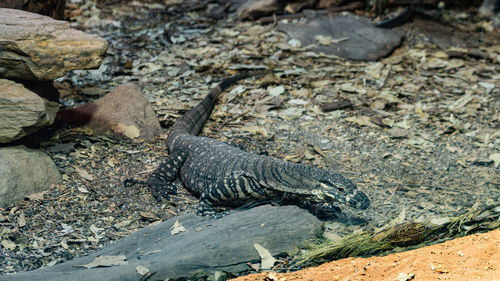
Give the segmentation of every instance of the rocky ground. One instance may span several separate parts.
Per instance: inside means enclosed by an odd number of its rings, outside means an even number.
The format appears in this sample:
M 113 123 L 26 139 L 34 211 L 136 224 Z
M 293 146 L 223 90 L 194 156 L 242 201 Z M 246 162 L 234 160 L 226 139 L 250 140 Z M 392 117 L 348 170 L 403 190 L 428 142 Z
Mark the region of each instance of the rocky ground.
M 499 83 L 500 41 L 498 31 L 486 31 L 485 22 L 474 18 L 474 11 L 447 11 L 442 18 L 465 35 L 469 43 L 482 50 L 483 56 L 453 56 L 438 47 L 411 22 L 401 28 L 406 34 L 405 42 L 388 57 L 378 62 L 357 62 L 313 52 L 306 47 L 295 47 L 288 37 L 271 24 L 262 26 L 253 22 L 239 22 L 231 17 L 215 22 L 204 14 L 210 5 L 202 1 L 185 4 L 181 2 L 134 1 L 125 3 L 88 0 L 69 3 L 73 26 L 107 39 L 111 44 L 106 57 L 99 70 L 75 71 L 56 81 L 66 107 L 94 100 L 126 82 L 136 82 L 152 104 L 165 131 L 187 109 L 198 102 L 216 82 L 234 72 L 264 67 L 285 70 L 282 74 L 244 81 L 223 96 L 202 134 L 217 139 L 239 143 L 251 151 L 339 171 L 352 179 L 372 199 L 372 207 L 358 214 L 367 218 L 369 224 L 353 226 L 330 221 L 326 225 L 328 238 L 335 239 L 366 228 L 374 228 L 397 222 L 419 221 L 456 215 L 474 207 L 498 203 L 500 191 L 500 92 Z M 97 136 L 89 129 L 60 130 L 42 144 L 63 174 L 63 184 L 0 212 L 1 246 L 1 273 L 23 271 L 51 265 L 89 253 L 142 227 L 194 209 L 198 200 L 183 189 L 168 202 L 155 202 L 144 185 L 125 187 L 122 182 L 129 177 L 145 178 L 167 153 L 162 135 L 151 141 L 134 141 L 108 136 Z M 322 105 L 347 101 L 350 107 L 324 113 Z

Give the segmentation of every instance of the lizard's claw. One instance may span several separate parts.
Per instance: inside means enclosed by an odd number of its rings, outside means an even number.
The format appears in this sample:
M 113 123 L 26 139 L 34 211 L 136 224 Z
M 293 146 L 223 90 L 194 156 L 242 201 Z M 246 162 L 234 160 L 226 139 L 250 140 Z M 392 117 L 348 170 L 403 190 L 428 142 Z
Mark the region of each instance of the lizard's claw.
M 129 187 L 135 184 L 146 184 L 147 182 L 143 180 L 138 180 L 134 178 L 127 178 L 123 181 L 123 185 L 126 187 Z
M 157 178 L 157 177 L 152 176 L 148 179 L 147 183 L 150 188 L 151 193 L 154 198 L 158 202 L 162 201 L 164 199 L 168 201 L 170 201 L 170 195 L 174 195 L 177 194 L 177 187 L 171 182 L 166 182 L 163 180 Z

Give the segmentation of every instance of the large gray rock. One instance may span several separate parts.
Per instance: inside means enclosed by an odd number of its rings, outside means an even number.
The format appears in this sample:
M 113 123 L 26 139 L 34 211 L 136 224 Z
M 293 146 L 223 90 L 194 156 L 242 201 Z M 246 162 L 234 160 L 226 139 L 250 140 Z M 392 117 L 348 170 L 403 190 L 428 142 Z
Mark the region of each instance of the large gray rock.
M 289 37 L 300 41 L 302 47 L 311 46 L 311 50 L 337 56 L 359 61 L 374 61 L 380 58 L 388 55 L 401 43 L 403 36 L 402 32 L 395 30 L 379 28 L 375 27 L 364 19 L 347 16 L 336 16 L 332 17 L 316 16 L 312 12 L 307 21 L 293 22 L 278 22 L 278 28 L 286 33 Z
M 248 0 L 238 8 L 237 13 L 238 19 L 242 20 L 249 19 L 253 20 L 263 16 L 269 15 L 273 13 L 282 8 L 280 1 L 276 0 Z
M 24 199 L 25 196 L 48 189 L 53 184 L 61 184 L 61 177 L 55 165 L 52 161 L 46 154 L 39 150 L 29 149 L 23 146 L 15 146 L 13 147 L 6 147 L 0 148 L 0 208 L 4 208 L 9 206 L 15 202 Z
M 141 280 L 140 269 L 144 267 L 154 274 L 150 279 L 144 277 L 144 280 L 169 280 L 177 278 L 189 278 L 195 274 L 210 275 L 219 270 L 236 274 L 250 270 L 248 263 L 260 263 L 261 258 L 253 244 L 258 244 L 266 249 L 274 256 L 284 253 L 295 251 L 300 244 L 312 238 L 319 231 L 321 224 L 318 219 L 306 211 L 295 206 L 276 206 L 264 205 L 249 210 L 232 213 L 218 220 L 212 220 L 192 214 L 175 217 L 159 224 L 142 229 L 90 255 L 47 268 L 8 276 L 0 276 L 0 280 L 29 280 L 33 281 L 46 280 L 56 281 L 79 280 Z M 99 256 L 119 256 L 123 257 L 119 265 L 86 269 L 81 267 L 92 262 Z M 186 230 L 173 235 L 176 221 Z
M 160 124 L 149 102 L 143 95 L 137 86 L 131 83 L 127 83 L 118 87 L 103 97 L 91 103 L 84 104 L 78 107 L 59 112 L 57 116 L 61 120 L 73 126 L 80 126 L 84 125 L 90 127 L 98 134 L 102 134 L 107 132 L 111 132 L 117 135 L 124 136 L 132 139 L 137 137 L 149 139 L 162 132 Z
M 0 79 L 0 143 L 8 143 L 20 138 L 48 125 L 52 124 L 58 109 L 58 103 L 49 101 L 28 90 L 22 85 L 6 79 Z
M 95 35 L 90 35 L 71 28 L 68 22 L 55 20 L 49 17 L 13 9 L 0 8 L 0 77 L 22 80 L 29 80 L 48 81 L 62 76 L 70 70 L 79 69 L 97 68 L 100 64 L 108 46 L 107 41 Z

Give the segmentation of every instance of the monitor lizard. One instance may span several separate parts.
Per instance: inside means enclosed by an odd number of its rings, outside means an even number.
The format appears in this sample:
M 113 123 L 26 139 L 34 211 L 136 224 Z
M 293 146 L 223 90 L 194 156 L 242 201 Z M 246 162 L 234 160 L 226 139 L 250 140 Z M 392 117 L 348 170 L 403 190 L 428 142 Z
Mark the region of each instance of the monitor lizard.
M 368 197 L 349 180 L 340 174 L 308 165 L 293 163 L 267 156 L 247 152 L 236 145 L 205 137 L 197 136 L 209 117 L 219 94 L 237 81 L 251 76 L 262 75 L 263 71 L 255 71 L 232 76 L 224 80 L 211 90 L 201 102 L 183 115 L 171 126 L 167 138 L 167 144 L 170 154 L 149 177 L 144 183 L 148 185 L 154 198 L 158 201 L 170 199 L 169 194 L 175 194 L 177 189 L 173 182 L 179 175 L 185 188 L 199 198 L 197 213 L 201 215 L 213 215 L 220 214 L 221 208 L 234 208 L 260 201 L 278 201 L 282 199 L 287 203 L 291 203 L 310 210 L 320 216 L 332 217 L 341 212 L 335 203 L 343 203 L 358 209 L 366 209 L 370 203 Z

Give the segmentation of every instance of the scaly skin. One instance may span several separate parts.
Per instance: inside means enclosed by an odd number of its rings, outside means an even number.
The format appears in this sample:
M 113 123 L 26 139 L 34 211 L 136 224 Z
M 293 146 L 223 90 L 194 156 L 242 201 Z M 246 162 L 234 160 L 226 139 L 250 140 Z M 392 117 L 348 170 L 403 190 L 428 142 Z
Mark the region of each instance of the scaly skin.
M 179 176 L 187 189 L 200 198 L 198 212 L 202 215 L 213 214 L 219 211 L 218 207 L 229 208 L 234 208 L 260 201 L 281 201 L 285 203 L 291 203 L 310 210 L 323 216 L 335 217 L 340 209 L 333 204 L 342 203 L 360 209 L 366 209 L 370 203 L 366 195 L 361 191 L 349 180 L 339 174 L 308 165 L 291 163 L 275 158 L 249 153 L 235 146 L 209 138 L 196 136 L 199 132 L 210 115 L 218 95 L 234 82 L 247 77 L 262 74 L 259 72 L 252 72 L 234 76 L 223 81 L 204 98 L 200 103 L 178 119 L 171 128 L 167 139 L 167 143 L 170 154 L 148 178 L 147 182 L 155 199 L 169 198 L 169 194 L 175 194 L 176 188 L 172 182 Z

